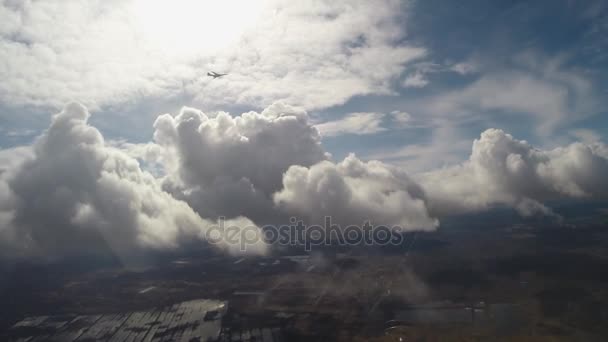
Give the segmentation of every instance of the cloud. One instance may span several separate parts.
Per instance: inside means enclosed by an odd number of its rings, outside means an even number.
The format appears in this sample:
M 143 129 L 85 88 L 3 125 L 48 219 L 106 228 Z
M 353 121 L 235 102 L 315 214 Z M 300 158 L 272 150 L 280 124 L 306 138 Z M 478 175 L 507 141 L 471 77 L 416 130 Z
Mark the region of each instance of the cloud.
M 434 127 L 433 126 L 429 137 L 431 141 L 405 145 L 394 149 L 384 148 L 372 152 L 365 157 L 368 159 L 375 159 L 402 167 L 408 171 L 415 173 L 432 170 L 437 168 L 455 164 L 462 161 L 470 149 L 471 143 L 469 139 L 464 139 L 456 128 L 448 124 L 444 123 Z M 410 123 L 410 127 L 416 127 L 416 123 Z M 410 120 L 406 120 L 405 127 Z
M 461 62 L 451 65 L 449 68 L 449 70 L 457 73 L 462 75 L 466 75 L 474 73 L 477 71 L 477 67 L 474 63 L 466 62 Z
M 213 118 L 196 109 L 185 108 L 175 117 L 168 114 L 162 115 L 155 121 L 154 141 L 162 148 L 161 155 L 167 176 L 163 183 L 163 188 L 187 202 L 204 216 L 211 217 L 244 215 L 258 221 L 266 221 L 273 217 L 272 193 L 280 190 L 282 175 L 292 165 L 309 166 L 327 158 L 321 146 L 318 132 L 309 122 L 307 112 L 281 103 L 275 103 L 260 113 L 250 112 L 233 117 L 222 111 Z
M 543 150 L 535 148 L 526 142 L 518 140 L 498 129 L 489 129 L 481 134 L 480 138 L 474 141 L 470 158 L 462 164 L 426 173 L 419 180 L 426 191 L 430 205 L 430 212 L 439 216 L 460 212 L 483 210 L 496 205 L 511 206 L 524 215 L 541 214 L 551 214 L 550 210 L 542 204 L 548 201 L 567 198 L 574 199 L 605 199 L 608 195 L 608 183 L 604 176 L 608 171 L 608 153 L 605 145 L 599 144 L 589 145 L 577 142 L 567 146 L 550 150 Z
M 172 249 L 198 241 L 204 240 L 206 231 L 218 221 L 203 219 L 184 202 L 176 199 L 162 189 L 155 178 L 150 174 L 141 170 L 137 161 L 117 149 L 107 146 L 99 131 L 86 123 L 90 113 L 82 106 L 77 104 L 71 104 L 54 117 L 50 126 L 34 145 L 32 154 L 24 161 L 2 173 L 0 192 L 2 196 L 2 224 L 0 232 L 0 241 L 5 247 L 3 252 L 26 257 L 59 257 L 69 255 L 111 253 L 124 261 L 139 257 L 143 251 L 153 249 Z M 225 224 L 243 226 L 256 226 L 246 218 L 238 217 Z M 250 251 L 264 252 L 264 244 L 251 247 Z M 238 246 L 219 245 L 234 252 L 238 251 Z
M 0 149 L 0 176 L 6 171 L 17 166 L 32 155 L 32 150 L 30 146 L 19 146 L 11 148 L 4 149 Z
M 428 79 L 426 78 L 424 74 L 420 72 L 417 72 L 413 74 L 408 76 L 404 79 L 404 80 L 402 84 L 403 87 L 408 88 L 422 88 L 428 85 L 429 83 Z
M 383 119 L 385 115 L 381 113 L 369 112 L 358 112 L 349 114 L 338 120 L 322 123 L 315 126 L 323 136 L 329 137 L 347 134 L 354 134 L 358 135 L 373 134 L 386 130 L 386 128 L 382 127 Z
M 440 74 L 448 72 L 454 72 L 461 75 L 466 75 L 474 73 L 477 71 L 477 67 L 471 62 L 462 62 L 453 64 L 448 62 L 442 63 L 438 63 L 427 61 L 414 62 L 409 69 L 415 70 L 413 72 L 409 72 L 406 77 L 402 80 L 401 85 L 404 88 L 425 88 L 430 82 L 428 75 Z
M 584 129 L 580 128 L 582 129 L 573 129 L 567 132 L 571 135 L 571 136 L 586 144 L 593 144 L 597 143 L 601 141 L 601 137 L 598 133 L 593 130 L 588 129 Z
M 395 123 L 400 127 L 406 127 L 410 124 L 412 120 L 412 116 L 409 113 L 401 111 L 391 111 L 390 115 Z
M 598 109 L 598 101 L 591 81 L 581 70 L 567 67 L 563 58 L 545 58 L 533 53 L 523 53 L 512 58 L 512 65 L 483 72 L 476 80 L 463 88 L 432 97 L 422 103 L 420 107 L 436 116 L 456 118 L 488 117 L 488 112 L 506 113 L 510 115 L 530 115 L 535 121 L 537 133 L 542 136 L 546 136 L 562 125 L 596 113 Z
M 351 154 L 338 164 L 326 160 L 310 167 L 296 166 L 290 167 L 283 177 L 283 189 L 274 195 L 274 201 L 281 209 L 291 213 L 295 213 L 313 223 L 324 223 L 324 216 L 331 216 L 333 221 L 345 227 L 350 224 L 360 225 L 369 220 L 373 224 L 396 225 L 409 230 L 432 230 L 438 226 L 438 220 L 430 216 L 426 208 L 427 202 L 423 189 L 401 170 L 377 161 L 363 162 Z
M 401 171 L 378 162 L 363 163 L 352 155 L 339 164 L 330 162 L 322 148 L 317 129 L 310 124 L 307 112 L 277 102 L 260 113 L 250 112 L 236 116 L 220 113 L 213 117 L 192 108 L 184 108 L 177 116 L 161 115 L 155 123 L 155 142 L 161 149 L 161 159 L 165 168 L 164 189 L 187 203 L 204 217 L 232 216 L 246 216 L 258 224 L 285 222 L 291 216 L 308 219 L 318 219 L 330 214 L 337 224 L 362 224 L 367 220 L 390 225 L 397 224 L 409 229 L 433 229 L 438 221 L 427 216 L 423 191 Z M 353 198 L 333 198 L 346 193 Z M 335 211 L 330 203 L 338 205 Z M 327 180 L 333 180 L 336 173 L 336 183 Z M 317 210 L 326 204 L 330 206 Z
M 331 215 L 338 224 L 362 224 L 369 219 L 380 224 L 399 225 L 407 229 L 434 229 L 439 222 L 427 215 L 424 191 L 401 171 L 378 162 L 364 163 L 352 156 L 337 164 L 330 162 L 321 145 L 318 130 L 311 124 L 306 111 L 277 102 L 261 112 L 248 112 L 234 117 L 224 112 L 208 115 L 196 109 L 185 107 L 178 115 L 160 114 L 154 125 L 154 142 L 139 144 L 116 141 L 107 143 L 99 131 L 88 124 L 89 112 L 80 104 L 71 104 L 53 118 L 50 126 L 32 146 L 3 152 L 8 165 L 0 177 L 0 243 L 4 248 L 4 256 L 51 258 L 91 253 L 115 255 L 125 261 L 136 259 L 150 250 L 177 249 L 204 241 L 209 230 L 226 216 L 227 223 L 260 235 L 258 224 L 286 222 L 290 216 L 307 219 Z M 326 206 L 312 212 L 308 206 L 333 202 L 343 188 L 350 197 L 334 210 Z M 303 170 L 311 174 L 307 190 L 293 186 L 300 180 L 297 174 Z M 261 239 L 246 251 L 263 254 L 267 248 Z M 240 252 L 238 245 L 224 242 L 219 247 L 233 253 Z M 322 180 L 339 174 L 339 181 L 328 183 Z M 153 169 L 153 173 L 142 170 L 139 161 Z
M 343 103 L 355 95 L 392 93 L 391 80 L 406 68 L 407 63 L 425 55 L 425 49 L 402 44 L 405 34 L 400 24 L 404 19 L 407 10 L 401 2 L 389 0 L 374 3 L 339 1 L 316 1 L 310 2 L 229 0 L 222 2 L 183 0 L 173 2 L 125 1 L 95 1 L 81 2 L 1 2 L 0 7 L 0 59 L 6 63 L 0 69 L 0 100 L 5 104 L 60 107 L 68 101 L 77 100 L 92 108 L 131 103 L 145 97 L 171 98 L 184 95 L 195 98 L 194 102 L 207 107 L 229 104 L 264 107 L 277 100 L 282 100 L 311 109 L 324 108 Z M 224 79 L 212 80 L 204 75 L 210 70 L 230 73 Z

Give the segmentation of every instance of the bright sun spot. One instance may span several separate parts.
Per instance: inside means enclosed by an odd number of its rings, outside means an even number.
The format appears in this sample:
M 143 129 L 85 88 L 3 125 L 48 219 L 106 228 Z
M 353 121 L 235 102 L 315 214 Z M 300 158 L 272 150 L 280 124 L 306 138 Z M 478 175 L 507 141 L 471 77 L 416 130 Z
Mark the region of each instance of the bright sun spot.
M 203 0 L 135 0 L 131 9 L 136 31 L 153 47 L 159 49 L 165 54 L 187 58 L 204 53 L 213 53 L 234 43 L 247 31 L 255 28 L 255 24 L 259 20 L 266 5 L 267 1 L 237 0 L 223 0 L 219 1 Z

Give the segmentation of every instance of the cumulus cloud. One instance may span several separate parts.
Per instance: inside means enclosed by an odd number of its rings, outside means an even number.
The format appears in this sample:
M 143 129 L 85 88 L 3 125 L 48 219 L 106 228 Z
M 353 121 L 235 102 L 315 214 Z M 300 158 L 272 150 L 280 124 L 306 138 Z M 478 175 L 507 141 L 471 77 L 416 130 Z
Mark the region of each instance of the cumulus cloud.
M 322 162 L 309 167 L 291 166 L 283 178 L 283 189 L 274 195 L 274 201 L 282 209 L 291 213 L 295 213 L 313 223 L 323 223 L 325 216 L 331 216 L 333 221 L 343 226 L 351 224 L 360 225 L 369 220 L 372 224 L 397 225 L 408 230 L 430 230 L 438 227 L 438 220 L 429 216 L 427 209 L 427 202 L 423 189 L 401 170 L 377 161 L 363 162 L 353 155 L 350 155 L 341 162 L 336 164 L 329 161 Z
M 398 225 L 408 229 L 433 229 L 438 222 L 426 213 L 426 201 L 423 190 L 402 171 L 376 161 L 365 163 L 352 156 L 337 164 L 328 160 L 322 148 L 317 128 L 310 123 L 305 111 L 276 102 L 261 113 L 251 112 L 232 117 L 225 112 L 212 116 L 191 108 L 185 108 L 175 117 L 168 114 L 160 116 L 155 123 L 154 141 L 161 149 L 161 159 L 165 169 L 164 189 L 188 203 L 204 217 L 230 217 L 242 215 L 251 218 L 258 224 L 284 222 L 291 216 L 317 222 L 329 214 L 337 224 L 361 224 L 370 220 L 379 224 Z
M 23 256 L 57 257 L 74 254 L 91 253 L 111 253 L 126 261 L 147 249 L 171 249 L 192 241 L 204 239 L 206 230 L 218 222 L 203 219 L 184 202 L 176 199 L 162 189 L 155 178 L 150 174 L 141 170 L 137 161 L 117 149 L 107 146 L 98 130 L 87 124 L 89 113 L 82 105 L 71 104 L 54 117 L 49 128 L 34 144 L 32 154 L 16 166 L 5 171 L 2 175 L 0 191 L 2 198 L 2 224 L 0 232 L 0 241 L 5 245 L 4 253 Z M 242 217 L 237 217 L 226 225 L 255 226 L 252 222 Z M 265 246 L 259 245 L 250 249 L 262 253 Z M 232 251 L 239 251 L 234 246 L 220 245 Z
M 19 146 L 11 148 L 4 149 L 0 149 L 0 175 L 6 171 L 17 166 L 19 164 L 32 155 L 32 150 L 30 146 Z
M 349 114 L 339 120 L 329 121 L 316 125 L 316 128 L 320 131 L 321 135 L 329 137 L 347 134 L 356 134 L 358 135 L 373 134 L 386 130 L 386 128 L 382 126 L 384 115 L 385 114 L 373 112 L 360 112 Z
M 323 108 L 339 104 L 356 95 L 391 93 L 391 80 L 406 68 L 407 63 L 423 56 L 426 52 L 423 48 L 402 44 L 405 34 L 400 23 L 404 20 L 406 9 L 400 1 L 386 0 L 372 3 L 343 1 L 314 1 L 310 2 L 229 0 L 218 2 L 183 0 L 169 2 L 136 0 L 120 1 L 5 1 L 0 3 L 0 58 L 4 63 L 0 68 L 0 101 L 14 105 L 60 106 L 75 99 L 91 107 L 129 103 L 142 97 L 174 97 L 185 94 L 206 107 L 227 103 L 263 107 L 280 99 L 309 108 Z M 205 74 L 211 69 L 229 73 L 228 79 L 211 81 Z
M 191 108 L 185 108 L 175 117 L 168 114 L 160 116 L 155 123 L 155 143 L 162 149 L 161 158 L 166 174 L 162 188 L 188 203 L 204 217 L 230 217 L 242 215 L 251 218 L 258 224 L 284 222 L 291 216 L 317 222 L 326 215 L 331 215 L 337 224 L 359 224 L 371 220 L 379 224 L 398 225 L 408 229 L 433 229 L 437 224 L 437 220 L 427 215 L 424 191 L 402 171 L 378 162 L 365 163 L 352 156 L 337 164 L 328 160 L 321 146 L 317 128 L 310 123 L 306 112 L 279 102 L 272 105 L 260 113 L 250 112 L 233 117 L 225 112 L 212 116 Z
M 482 133 L 479 139 L 474 141 L 470 158 L 463 164 L 425 173 L 420 180 L 428 195 L 431 212 L 439 216 L 451 213 L 485 209 L 497 205 L 506 205 L 515 208 L 523 215 L 542 214 L 551 214 L 550 210 L 542 204 L 548 201 L 567 198 L 576 199 L 605 199 L 608 195 L 608 183 L 604 175 L 608 173 L 608 153 L 605 145 L 598 143 L 590 145 L 578 142 L 567 146 L 550 150 L 543 150 L 535 148 L 525 141 L 521 141 L 498 129 L 489 129 Z
M 210 217 L 244 215 L 257 221 L 266 221 L 274 216 L 272 193 L 280 190 L 282 175 L 292 165 L 309 166 L 327 158 L 321 146 L 318 132 L 309 122 L 307 112 L 281 103 L 275 103 L 260 113 L 250 112 L 234 117 L 222 112 L 213 117 L 192 108 L 185 108 L 175 117 L 168 114 L 162 115 L 156 120 L 154 138 L 160 149 L 167 176 L 162 186 L 177 197 L 185 200 L 203 216 Z

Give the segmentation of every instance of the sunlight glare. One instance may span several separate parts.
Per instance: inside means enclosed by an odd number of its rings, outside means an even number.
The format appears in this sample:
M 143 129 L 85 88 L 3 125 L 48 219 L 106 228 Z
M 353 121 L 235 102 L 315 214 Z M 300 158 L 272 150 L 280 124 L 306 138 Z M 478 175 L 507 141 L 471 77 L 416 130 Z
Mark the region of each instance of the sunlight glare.
M 246 32 L 254 28 L 264 9 L 265 1 L 237 0 L 224 0 L 220 1 L 206 0 L 134 0 L 133 12 L 132 16 L 136 31 L 155 49 L 159 49 L 166 54 L 184 57 L 191 57 L 202 54 L 214 53 L 236 42 Z

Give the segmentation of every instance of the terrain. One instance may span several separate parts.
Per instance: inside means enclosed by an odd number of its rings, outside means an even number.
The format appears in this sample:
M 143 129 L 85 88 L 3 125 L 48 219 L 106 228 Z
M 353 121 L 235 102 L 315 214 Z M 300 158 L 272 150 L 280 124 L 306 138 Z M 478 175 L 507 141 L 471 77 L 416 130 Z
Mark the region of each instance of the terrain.
M 403 244 L 396 246 L 326 246 L 307 253 L 297 246 L 275 250 L 271 255 L 260 257 L 231 256 L 209 249 L 179 254 L 166 254 L 152 258 L 144 265 L 129 265 L 117 260 L 72 259 L 68 262 L 48 264 L 19 264 L 5 266 L 0 284 L 1 330 L 10 338 L 11 326 L 28 317 L 62 315 L 97 315 L 152 310 L 194 300 L 206 299 L 227 302 L 228 308 L 222 320 L 223 336 L 228 331 L 245 331 L 269 327 L 280 330 L 288 340 L 463 341 L 501 340 L 508 341 L 603 341 L 608 335 L 608 228 L 603 215 L 580 217 L 565 223 L 507 222 L 498 224 L 479 218 L 474 225 L 461 223 L 457 220 L 434 232 L 407 233 Z

